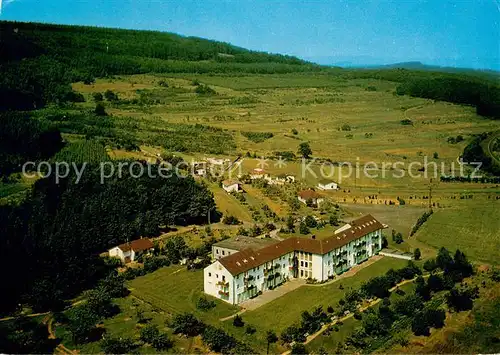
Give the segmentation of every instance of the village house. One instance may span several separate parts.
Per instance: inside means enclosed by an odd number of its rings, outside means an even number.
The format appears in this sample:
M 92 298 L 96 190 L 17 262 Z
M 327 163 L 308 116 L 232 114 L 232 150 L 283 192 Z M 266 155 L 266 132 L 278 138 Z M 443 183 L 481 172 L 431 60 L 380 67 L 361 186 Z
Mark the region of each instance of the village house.
M 321 190 L 336 190 L 339 188 L 337 183 L 333 181 L 324 179 L 318 182 L 317 188 Z
M 207 162 L 202 161 L 200 162 L 193 162 L 192 165 L 192 170 L 194 175 L 197 176 L 205 176 L 207 172 Z
M 288 238 L 282 241 L 271 244 L 258 249 L 247 248 L 218 259 L 213 263 L 204 269 L 204 292 L 232 304 L 238 304 L 250 298 L 257 296 L 259 292 L 265 292 L 293 278 L 310 279 L 322 282 L 341 274 L 358 264 L 377 254 L 382 249 L 382 230 L 384 226 L 371 215 L 367 215 L 352 222 L 349 227 L 325 239 L 313 239 L 297 237 Z
M 255 168 L 257 169 L 253 169 L 250 173 L 249 176 L 251 180 L 260 179 L 268 179 L 269 177 L 269 176 L 264 170 L 260 168 Z
M 229 179 L 231 180 L 224 180 L 222 183 L 222 187 L 225 191 L 229 193 L 234 192 L 240 192 L 242 191 L 241 187 L 241 183 L 237 180 L 233 180 Z
M 320 203 L 324 200 L 321 195 L 316 192 L 316 191 L 312 190 L 308 189 L 310 190 L 303 190 L 298 193 L 298 200 L 303 203 L 307 205 L 310 204 L 314 206 L 319 206 Z
M 122 244 L 113 248 L 108 251 L 110 257 L 116 257 L 120 259 L 125 263 L 135 261 L 140 254 L 146 254 L 153 250 L 154 246 L 150 239 L 146 238 L 142 238 L 133 241 Z

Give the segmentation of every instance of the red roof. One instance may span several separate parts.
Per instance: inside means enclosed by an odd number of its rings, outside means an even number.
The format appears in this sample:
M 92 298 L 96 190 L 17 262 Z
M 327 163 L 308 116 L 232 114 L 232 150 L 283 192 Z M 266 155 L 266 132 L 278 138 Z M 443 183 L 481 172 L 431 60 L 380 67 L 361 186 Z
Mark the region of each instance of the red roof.
M 149 238 L 141 238 L 130 242 L 119 245 L 118 248 L 125 252 L 132 250 L 136 252 L 151 249 L 155 246 L 154 245 Z
M 249 270 L 286 254 L 296 251 L 300 251 L 323 255 L 333 250 L 343 246 L 367 234 L 385 227 L 371 215 L 367 215 L 351 222 L 351 228 L 321 240 L 296 237 L 289 238 L 275 244 L 256 250 L 246 249 L 218 260 L 233 276 Z

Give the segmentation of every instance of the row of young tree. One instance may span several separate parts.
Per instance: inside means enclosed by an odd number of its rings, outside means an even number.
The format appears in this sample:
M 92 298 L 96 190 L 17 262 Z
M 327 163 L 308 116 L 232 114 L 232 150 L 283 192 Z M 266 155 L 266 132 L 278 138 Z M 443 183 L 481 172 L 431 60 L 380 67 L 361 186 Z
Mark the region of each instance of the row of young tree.
M 139 177 L 133 177 L 128 169 L 123 169 L 121 176 L 117 173 L 101 184 L 101 167 L 88 164 L 78 183 L 75 173 L 57 183 L 54 175 L 38 180 L 28 198 L 18 206 L 0 206 L 0 268 L 16 271 L 5 275 L 4 285 L 8 285 L 10 292 L 5 292 L 1 308 L 2 312 L 12 311 L 21 303 L 27 303 L 37 310 L 57 309 L 63 306 L 65 300 L 93 286 L 108 271 L 105 262 L 98 255 L 112 246 L 141 237 L 154 236 L 160 234 L 160 226 L 202 224 L 207 221 L 207 213 L 215 208 L 213 196 L 207 188 L 197 183 L 190 177 L 178 177 L 174 174 L 169 178 L 151 178 L 144 174 Z M 114 162 L 114 168 L 117 172 L 119 162 Z M 140 163 L 147 169 L 146 163 Z
M 468 310 L 472 308 L 473 299 L 477 297 L 478 292 L 477 288 L 472 288 L 457 286 L 463 279 L 472 275 L 473 267 L 464 254 L 459 249 L 452 257 L 446 248 L 441 248 L 436 258 L 428 260 L 424 266 L 425 270 L 431 272 L 426 281 L 422 274 L 422 270 L 410 261 L 406 267 L 398 270 L 389 270 L 386 274 L 372 278 L 362 285 L 360 289 L 348 290 L 338 304 L 337 311 L 330 305 L 325 312 L 321 307 L 316 307 L 312 312 L 304 311 L 301 316 L 301 322 L 285 329 L 279 337 L 285 343 L 303 343 L 306 339 L 306 335 L 315 333 L 325 324 L 343 317 L 347 314 L 353 313 L 355 319 L 361 320 L 361 327 L 357 328 L 346 340 L 345 345 L 353 351 L 360 349 L 373 351 L 384 342 L 394 335 L 391 330 L 409 326 L 416 335 L 430 335 L 430 328 L 440 328 L 444 326 L 445 316 L 445 310 L 438 304 L 429 302 L 434 294 L 441 291 L 447 291 L 445 298 L 449 308 L 456 311 Z M 389 299 L 391 289 L 404 280 L 415 280 L 416 287 L 414 292 L 405 295 L 403 291 L 396 288 L 395 292 L 404 296 L 391 303 Z M 359 312 L 359 308 L 363 300 L 370 300 L 374 298 L 382 299 L 381 305 L 375 310 L 370 308 L 363 312 Z M 338 331 L 343 322 L 337 322 L 336 326 L 331 326 L 327 331 Z M 305 347 L 301 347 L 297 350 L 305 351 Z M 344 347 L 339 351 L 347 351 Z

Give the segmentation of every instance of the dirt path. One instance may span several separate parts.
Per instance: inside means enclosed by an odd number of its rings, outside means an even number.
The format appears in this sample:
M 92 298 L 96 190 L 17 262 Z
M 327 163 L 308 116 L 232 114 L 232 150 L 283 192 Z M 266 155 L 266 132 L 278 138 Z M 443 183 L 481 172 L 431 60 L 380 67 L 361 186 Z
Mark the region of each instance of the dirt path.
M 222 318 L 221 318 L 218 320 L 222 322 L 233 318 L 234 318 L 238 315 L 240 315 L 246 312 L 248 310 L 244 308 L 245 309 L 243 309 L 232 315 Z
M 34 317 L 43 315 L 47 315 L 51 312 L 44 312 L 40 313 L 36 313 L 24 315 L 26 317 Z M 16 318 L 18 317 L 10 316 L 8 317 L 0 318 L 0 321 L 6 321 L 11 320 Z

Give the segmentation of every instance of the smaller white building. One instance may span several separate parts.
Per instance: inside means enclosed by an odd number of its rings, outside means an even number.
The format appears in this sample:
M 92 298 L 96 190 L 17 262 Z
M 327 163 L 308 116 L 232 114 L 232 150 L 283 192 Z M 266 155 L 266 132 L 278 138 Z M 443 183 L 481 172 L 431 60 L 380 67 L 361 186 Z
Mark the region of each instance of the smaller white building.
M 138 256 L 142 253 L 148 253 L 154 249 L 154 245 L 149 238 L 142 238 L 134 241 L 125 243 L 120 245 L 113 248 L 108 251 L 110 257 L 117 257 L 125 263 L 131 262 L 137 259 Z
M 298 193 L 298 200 L 303 203 L 307 205 L 308 204 L 310 204 L 314 206 L 319 206 L 323 200 L 324 200 L 320 194 L 313 190 L 303 190 Z
M 317 188 L 321 190 L 336 190 L 339 188 L 337 183 L 333 181 L 329 180 L 320 180 L 318 183 Z
M 224 180 L 222 183 L 222 187 L 225 191 L 229 193 L 234 192 L 241 192 L 241 183 L 237 180 Z

